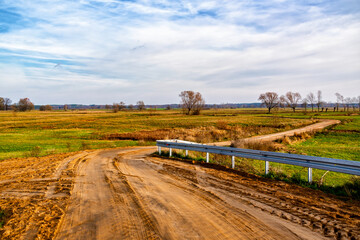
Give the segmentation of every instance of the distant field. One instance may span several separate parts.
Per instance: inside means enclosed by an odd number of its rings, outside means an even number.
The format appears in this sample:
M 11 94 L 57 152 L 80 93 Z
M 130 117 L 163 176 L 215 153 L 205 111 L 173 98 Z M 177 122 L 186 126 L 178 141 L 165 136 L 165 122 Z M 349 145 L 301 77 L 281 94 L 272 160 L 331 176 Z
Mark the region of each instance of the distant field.
M 275 115 L 264 114 L 267 110 L 259 109 L 242 110 L 230 109 L 228 110 L 207 110 L 198 116 L 185 116 L 179 110 L 139 111 L 113 113 L 105 111 L 59 111 L 45 112 L 35 111 L 22 113 L 6 112 L 0 112 L 0 159 L 37 155 L 41 156 L 49 154 L 76 151 L 89 148 L 93 149 L 154 144 L 154 141 L 149 141 L 144 135 L 151 135 L 150 139 L 154 138 L 159 130 L 165 130 L 158 138 L 165 138 L 167 133 L 172 137 L 184 138 L 187 134 L 193 137 L 187 140 L 202 141 L 213 141 L 230 140 L 237 137 L 245 137 L 287 130 L 309 124 L 313 121 L 306 119 L 279 118 Z M 107 136 L 116 135 L 114 139 Z

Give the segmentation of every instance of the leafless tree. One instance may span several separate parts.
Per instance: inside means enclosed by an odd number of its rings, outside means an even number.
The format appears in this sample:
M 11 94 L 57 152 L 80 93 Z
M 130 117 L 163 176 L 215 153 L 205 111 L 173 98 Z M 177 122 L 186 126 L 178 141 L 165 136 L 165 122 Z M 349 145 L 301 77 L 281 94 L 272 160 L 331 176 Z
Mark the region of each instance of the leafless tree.
M 64 105 L 63 109 L 65 110 L 63 111 L 67 111 L 68 109 L 68 105 Z
M 119 110 L 125 110 L 126 107 L 124 102 L 121 101 L 119 104 Z
M 130 104 L 128 107 L 129 110 L 133 110 L 134 108 L 133 104 Z
M 286 103 L 287 106 L 293 109 L 293 112 L 295 112 L 297 106 L 301 99 L 301 97 L 300 93 L 296 92 L 297 93 L 291 92 L 287 92 L 285 96 L 281 96 L 280 99 L 280 101 Z
M 261 104 L 264 105 L 268 108 L 268 113 L 270 113 L 272 108 L 274 108 L 278 106 L 279 104 L 279 97 L 277 93 L 273 92 L 267 92 L 265 93 L 260 95 L 258 99 L 259 100 L 263 103 Z
M 337 99 L 336 104 L 337 112 L 340 104 L 341 103 L 342 103 L 344 107 L 344 112 L 345 110 L 344 101 L 344 97 L 339 93 L 335 93 Z
M 201 93 L 192 91 L 182 91 L 179 95 L 179 96 L 181 99 L 181 104 L 183 111 L 186 115 L 192 115 L 190 114 L 196 115 L 200 114 L 200 113 L 203 108 L 205 104 L 205 101 L 202 96 Z
M 5 110 L 5 102 L 4 98 L 0 97 L 0 110 Z
M 304 108 L 305 112 L 307 112 L 308 99 L 307 98 L 303 98 L 305 99 L 302 99 L 302 105 Z
M 312 112 L 313 112 L 315 101 L 316 103 L 315 95 L 311 92 L 306 96 L 308 97 L 306 97 L 312 108 Z
M 113 103 L 112 110 L 115 114 L 116 113 L 119 111 L 119 104 L 117 103 Z
M 10 110 L 12 101 L 10 98 L 4 98 L 4 103 L 5 111 Z
M 18 104 L 14 104 L 13 107 L 15 111 L 20 111 L 24 112 L 25 111 L 29 111 L 34 109 L 34 105 L 30 100 L 29 98 L 23 98 L 19 100 Z
M 352 103 L 352 99 L 349 97 L 348 97 L 344 99 L 346 107 L 346 111 L 349 111 L 350 107 Z
M 137 104 L 138 111 L 139 110 L 141 111 L 145 109 L 145 105 L 143 101 L 138 101 Z
M 317 93 L 317 97 L 316 104 L 318 109 L 318 113 L 320 110 L 320 106 L 321 108 L 323 104 L 322 97 L 322 91 L 320 90 L 319 89 Z
M 106 109 L 108 110 L 112 108 L 112 106 L 108 104 L 106 104 L 105 106 L 105 110 Z
M 169 104 L 166 108 L 166 110 L 171 110 L 171 106 Z
M 353 109 L 354 112 L 356 110 L 357 98 L 356 97 L 352 97 L 351 100 L 351 105 Z

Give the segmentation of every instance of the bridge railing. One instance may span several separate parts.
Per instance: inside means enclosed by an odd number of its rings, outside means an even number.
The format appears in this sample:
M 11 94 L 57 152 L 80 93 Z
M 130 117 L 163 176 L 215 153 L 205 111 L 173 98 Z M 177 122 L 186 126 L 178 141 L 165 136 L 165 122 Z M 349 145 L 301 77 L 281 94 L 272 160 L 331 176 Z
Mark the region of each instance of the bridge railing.
M 235 168 L 235 157 L 254 159 L 265 161 L 265 174 L 269 174 L 269 162 L 273 162 L 292 165 L 300 166 L 308 168 L 308 181 L 312 182 L 312 168 L 355 175 L 360 175 L 360 162 L 347 160 L 328 158 L 293 154 L 274 152 L 245 149 L 214 146 L 178 140 L 158 140 L 156 144 L 158 147 L 159 154 L 161 154 L 161 147 L 169 148 L 169 155 L 172 156 L 172 149 L 180 149 L 185 150 L 186 157 L 188 155 L 188 151 L 206 152 L 206 162 L 209 162 L 209 153 L 232 156 L 232 168 Z

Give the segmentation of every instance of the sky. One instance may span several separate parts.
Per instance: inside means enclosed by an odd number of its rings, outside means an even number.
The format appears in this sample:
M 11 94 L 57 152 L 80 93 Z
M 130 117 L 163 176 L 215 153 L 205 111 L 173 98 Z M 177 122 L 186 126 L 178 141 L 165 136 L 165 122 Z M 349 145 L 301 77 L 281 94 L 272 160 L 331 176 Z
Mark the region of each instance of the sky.
M 131 105 L 142 99 L 147 104 L 180 103 L 180 91 L 191 90 L 200 92 L 208 103 L 231 103 L 256 102 L 261 93 L 272 91 L 282 95 L 289 91 L 300 92 L 303 97 L 310 92 L 322 90 L 325 101 L 336 101 L 335 93 L 339 92 L 346 97 L 360 96 L 360 0 L 354 0 L 288 0 L 245 0 L 177 0 L 121 0 L 0 0 L 0 97 L 10 97 L 15 103 L 20 98 L 27 97 L 36 104 L 109 104 L 122 101 Z

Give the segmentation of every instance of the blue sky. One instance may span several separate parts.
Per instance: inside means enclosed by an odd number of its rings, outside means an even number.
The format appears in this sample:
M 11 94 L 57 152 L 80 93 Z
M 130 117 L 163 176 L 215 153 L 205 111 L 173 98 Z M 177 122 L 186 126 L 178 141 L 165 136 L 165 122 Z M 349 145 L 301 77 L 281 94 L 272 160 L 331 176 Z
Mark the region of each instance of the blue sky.
M 360 96 L 360 4 L 359 0 L 327 1 L 289 1 L 283 0 L 261 1 L 226 1 L 196 0 L 192 1 L 146 0 L 135 1 L 103 0 L 60 0 L 44 1 L 0 0 L 0 96 L 17 101 L 21 97 L 28 97 L 36 104 L 62 104 L 66 103 L 103 104 L 123 101 L 131 105 L 142 99 L 146 104 L 179 103 L 178 94 L 184 90 L 200 91 L 208 103 L 245 102 L 255 102 L 261 92 L 272 91 L 284 94 L 288 91 L 299 91 L 304 97 L 307 93 L 322 90 L 325 100 L 335 101 L 335 93 L 339 92 L 345 96 L 351 97 Z

